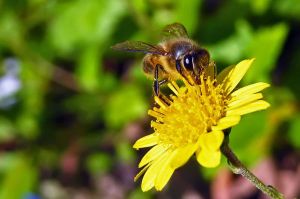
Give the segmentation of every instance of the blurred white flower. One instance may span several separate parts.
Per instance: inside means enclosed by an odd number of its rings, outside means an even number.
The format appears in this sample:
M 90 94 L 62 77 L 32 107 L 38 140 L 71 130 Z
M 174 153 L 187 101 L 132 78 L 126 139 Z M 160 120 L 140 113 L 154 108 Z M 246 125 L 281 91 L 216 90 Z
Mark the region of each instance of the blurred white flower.
M 8 58 L 4 61 L 3 65 L 4 69 L 4 76 L 0 77 L 0 108 L 4 109 L 9 107 L 15 103 L 16 99 L 15 94 L 20 90 L 21 86 L 21 84 L 19 76 L 20 66 L 19 61 L 14 58 Z

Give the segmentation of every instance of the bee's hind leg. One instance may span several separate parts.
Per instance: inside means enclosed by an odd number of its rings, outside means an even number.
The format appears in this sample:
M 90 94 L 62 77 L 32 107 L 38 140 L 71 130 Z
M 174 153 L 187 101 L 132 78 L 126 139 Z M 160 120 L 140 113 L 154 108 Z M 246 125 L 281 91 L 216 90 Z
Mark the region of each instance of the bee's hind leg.
M 167 82 L 167 79 L 165 79 L 159 80 L 159 69 L 163 70 L 162 66 L 158 64 L 155 66 L 154 77 L 153 89 L 156 96 L 159 96 L 160 88 L 161 85 Z

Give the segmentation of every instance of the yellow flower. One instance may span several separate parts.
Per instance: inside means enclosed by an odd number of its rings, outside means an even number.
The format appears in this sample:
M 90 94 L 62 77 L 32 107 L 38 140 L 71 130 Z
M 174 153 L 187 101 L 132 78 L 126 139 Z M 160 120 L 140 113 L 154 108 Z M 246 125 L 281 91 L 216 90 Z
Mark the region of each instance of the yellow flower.
M 174 94 L 169 96 L 155 97 L 155 102 L 159 105 L 147 113 L 156 119 L 150 123 L 155 132 L 138 140 L 133 147 L 137 149 L 148 147 L 152 147 L 145 155 L 139 163 L 139 168 L 144 167 L 135 178 L 135 180 L 144 174 L 141 187 L 143 191 L 147 191 L 154 187 L 157 190 L 162 190 L 171 177 L 174 171 L 186 163 L 195 152 L 197 161 L 203 166 L 210 168 L 218 166 L 220 162 L 221 156 L 220 147 L 224 138 L 223 130 L 227 129 L 234 126 L 239 123 L 241 116 L 248 113 L 265 109 L 269 107 L 269 103 L 262 100 L 263 97 L 260 91 L 270 86 L 266 83 L 257 83 L 249 85 L 235 91 L 233 91 L 247 71 L 254 59 L 242 61 L 236 65 L 224 69 L 214 80 L 208 72 L 202 73 L 197 84 L 190 77 L 189 81 L 184 81 L 184 85 L 179 86 L 174 82 L 169 83 L 168 86 Z

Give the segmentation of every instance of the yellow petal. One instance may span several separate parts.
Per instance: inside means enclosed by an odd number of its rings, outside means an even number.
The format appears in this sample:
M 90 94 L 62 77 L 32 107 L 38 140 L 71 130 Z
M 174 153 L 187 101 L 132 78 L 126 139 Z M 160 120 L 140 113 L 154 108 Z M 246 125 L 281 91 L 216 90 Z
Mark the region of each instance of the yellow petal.
M 137 148 L 136 149 L 148 147 L 155 145 L 158 143 L 158 136 L 154 133 L 151 134 L 146 136 L 145 136 L 136 141 L 134 145 L 133 144 L 133 148 Z
M 248 95 L 252 94 L 257 93 L 270 86 L 271 85 L 266 83 L 260 82 L 258 83 L 252 84 L 244 87 L 237 90 L 232 93 L 231 94 L 232 97 L 244 95 Z
M 161 113 L 156 111 L 150 110 L 148 110 L 148 115 L 149 115 L 158 119 L 159 119 L 160 122 L 161 118 L 162 118 L 165 116 Z
M 255 59 L 250 59 L 248 60 L 244 60 L 238 63 L 232 70 L 224 80 L 225 87 L 224 88 L 228 94 L 229 93 L 237 86 L 237 85 L 243 77 L 251 65 L 254 60 Z
M 253 112 L 266 109 L 267 108 L 271 105 L 265 101 L 261 100 L 259 100 L 254 102 L 253 102 L 244 106 L 242 106 L 238 108 L 227 111 L 226 116 L 241 115 L 247 114 Z
M 146 153 L 142 159 L 139 164 L 139 168 L 143 167 L 145 165 L 154 160 L 167 150 L 167 149 L 164 145 L 160 144 L 158 145 L 157 145 L 152 148 Z
M 216 126 L 212 126 L 212 130 L 214 131 L 215 130 L 222 130 L 227 129 L 238 124 L 240 120 L 241 117 L 238 115 L 234 115 L 230 116 L 227 116 L 223 118 L 221 118 L 218 122 Z
M 229 101 L 229 102 L 227 110 L 229 110 L 237 108 L 244 105 L 258 100 L 263 98 L 263 95 L 260 93 L 256 93 L 254 94 L 246 95 L 235 97 Z
M 197 161 L 203 166 L 209 168 L 213 168 L 219 165 L 220 163 L 221 157 L 221 153 L 218 149 L 218 151 L 213 151 L 199 150 L 196 155 L 197 155 Z
M 166 109 L 168 105 L 158 97 L 156 96 L 154 96 L 154 99 L 157 104 L 163 109 Z
M 134 178 L 134 182 L 136 182 L 146 171 L 151 165 L 152 164 L 149 164 L 143 168 Z
M 144 192 L 149 190 L 154 187 L 155 183 L 155 180 L 161 168 L 161 164 L 169 157 L 171 151 L 166 151 L 166 152 L 153 162 L 149 167 L 145 173 L 144 178 L 143 176 L 141 187 Z
M 235 66 L 236 65 L 233 65 L 229 66 L 224 69 L 218 74 L 216 80 L 217 78 L 217 83 L 220 84 L 224 83 L 225 78 L 228 76 L 230 76 L 231 72 L 232 73 Z
M 176 83 L 172 82 L 173 83 L 168 83 L 168 86 L 177 97 L 179 93 L 178 94 L 178 90 L 180 90 L 180 89 L 177 85 Z
M 189 144 L 189 145 L 179 148 L 176 151 L 176 155 L 172 160 L 170 164 L 172 168 L 176 169 L 180 167 L 185 164 L 196 150 L 197 149 L 197 145 L 195 144 Z
M 160 170 L 158 172 L 157 176 L 155 180 L 155 188 L 159 191 L 163 189 L 163 188 L 167 183 L 170 179 L 175 170 L 175 169 L 170 166 L 170 163 L 175 156 L 177 155 L 176 151 L 173 151 L 170 155 L 161 162 L 160 166 Z
M 170 179 L 175 170 L 176 169 L 171 168 L 168 164 L 167 166 L 162 168 L 161 173 L 159 174 L 155 183 L 155 188 L 159 191 L 161 191 Z
M 199 139 L 199 143 L 201 148 L 202 151 L 202 149 L 206 151 L 215 151 L 219 149 L 223 141 L 224 137 L 224 133 L 222 131 L 218 131 L 216 130 L 211 132 L 202 134 Z

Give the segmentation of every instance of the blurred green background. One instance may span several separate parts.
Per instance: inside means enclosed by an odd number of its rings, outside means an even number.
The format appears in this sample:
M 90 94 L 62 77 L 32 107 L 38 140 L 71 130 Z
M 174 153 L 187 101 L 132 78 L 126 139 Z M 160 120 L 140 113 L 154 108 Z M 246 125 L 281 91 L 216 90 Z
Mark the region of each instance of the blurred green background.
M 265 92 L 265 98 L 273 105 L 268 110 L 244 116 L 241 123 L 232 130 L 230 143 L 234 151 L 249 168 L 255 169 L 261 178 L 273 185 L 286 194 L 287 198 L 295 197 L 300 195 L 299 181 L 300 177 L 300 115 L 299 111 L 300 81 L 300 5 L 298 0 L 185 0 L 88 0 L 0 0 L 0 199 L 14 199 L 115 198 L 222 198 L 230 193 L 232 198 L 259 198 L 260 193 L 243 181 L 246 188 L 240 190 L 240 178 L 234 178 L 226 168 L 225 159 L 220 167 L 213 169 L 205 169 L 200 167 L 193 158 L 187 165 L 177 171 L 162 193 L 151 191 L 143 194 L 140 189 L 140 181 L 133 183 L 133 176 L 138 172 L 137 163 L 145 152 L 132 150 L 132 144 L 139 138 L 151 132 L 147 111 L 152 105 L 152 81 L 146 78 L 142 71 L 141 62 L 143 55 L 119 52 L 113 52 L 110 48 L 113 44 L 126 40 L 140 40 L 155 44 L 160 41 L 160 32 L 165 25 L 176 22 L 184 24 L 192 38 L 208 49 L 216 63 L 219 71 L 246 58 L 256 57 L 255 63 L 247 74 L 242 83 L 244 85 L 260 81 L 271 83 L 272 87 Z

